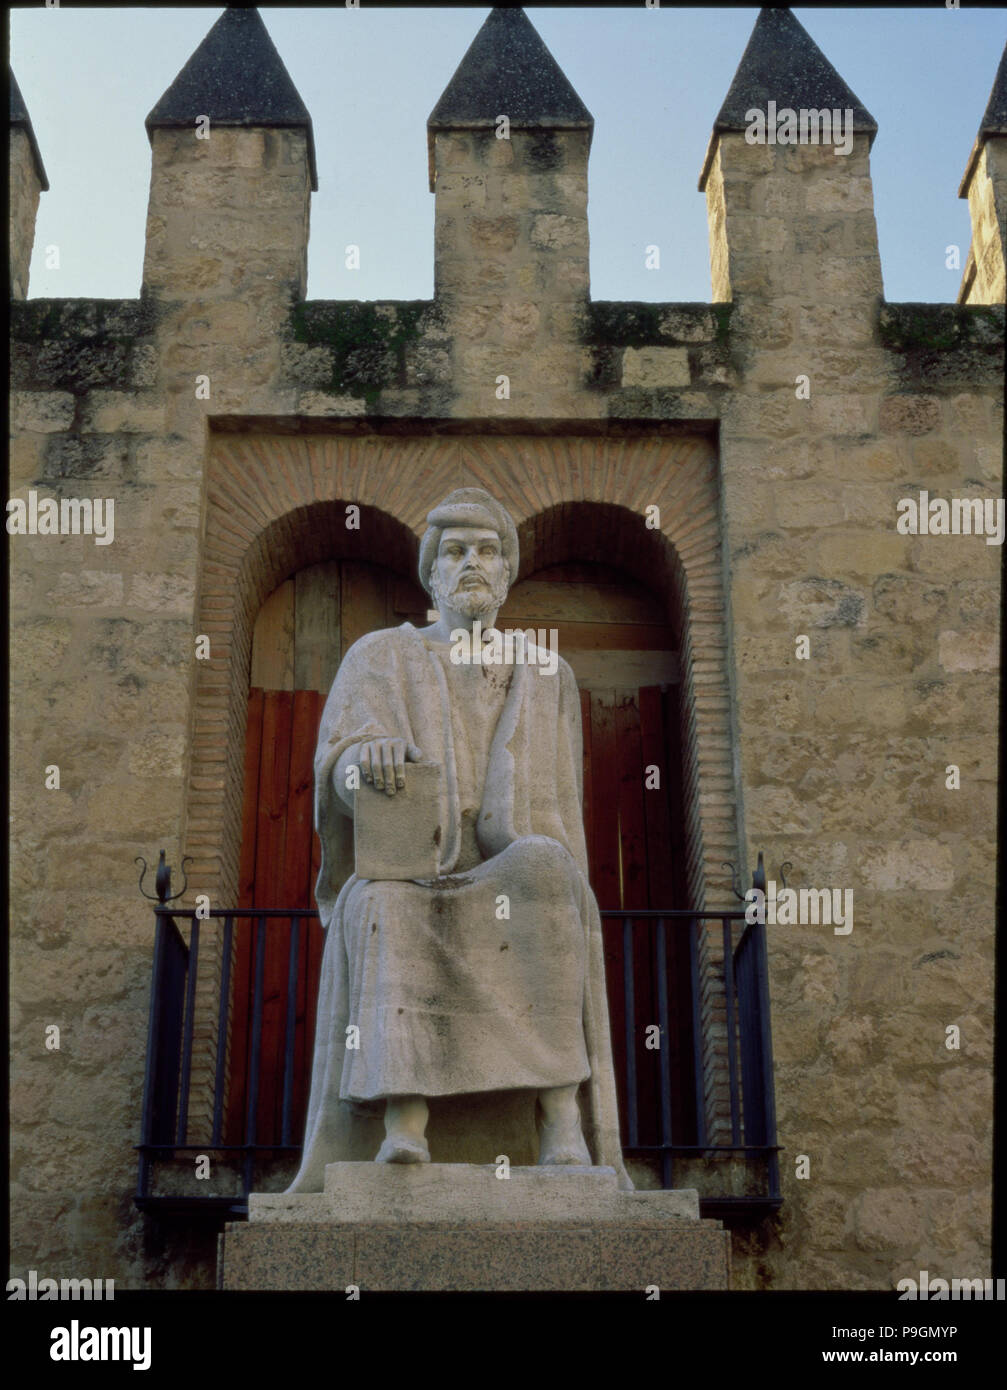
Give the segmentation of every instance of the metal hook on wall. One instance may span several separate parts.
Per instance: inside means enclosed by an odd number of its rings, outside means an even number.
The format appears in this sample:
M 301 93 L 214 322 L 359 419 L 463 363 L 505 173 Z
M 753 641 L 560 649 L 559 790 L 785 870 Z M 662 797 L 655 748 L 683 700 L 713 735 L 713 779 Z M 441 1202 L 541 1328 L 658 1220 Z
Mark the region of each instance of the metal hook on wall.
M 146 861 L 138 855 L 133 862 L 143 865 L 138 885 L 141 895 L 151 901 L 156 901 L 164 904 L 182 897 L 187 889 L 187 874 L 184 866 L 192 860 L 192 856 L 184 856 L 181 862 L 181 867 L 184 877 L 183 885 L 179 893 L 171 894 L 171 867 L 166 864 L 166 851 L 162 849 L 159 856 L 155 879 L 156 896 L 148 893 L 142 887 L 148 868 Z

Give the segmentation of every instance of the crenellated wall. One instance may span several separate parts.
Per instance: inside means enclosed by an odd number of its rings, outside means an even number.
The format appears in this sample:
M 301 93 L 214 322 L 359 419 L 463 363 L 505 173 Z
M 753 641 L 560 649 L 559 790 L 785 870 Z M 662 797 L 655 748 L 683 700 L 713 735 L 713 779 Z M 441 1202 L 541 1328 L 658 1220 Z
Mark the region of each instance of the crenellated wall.
M 826 147 L 750 145 L 726 102 L 704 165 L 713 288 L 711 305 L 592 303 L 588 280 L 587 167 L 591 119 L 552 74 L 548 113 L 516 112 L 510 139 L 499 139 L 464 63 L 430 122 L 436 227 L 433 301 L 320 304 L 303 299 L 314 152 L 307 113 L 230 110 L 204 141 L 185 120 L 215 106 L 206 90 L 188 113 L 182 76 L 151 117 L 152 170 L 142 297 L 137 301 L 25 300 L 40 175 L 23 121 L 12 128 L 12 496 L 114 498 L 116 536 L 14 536 L 11 661 L 13 1273 L 99 1274 L 127 1287 L 213 1287 L 213 1235 L 144 1223 L 132 1204 L 150 974 L 151 916 L 137 896 L 133 859 L 165 846 L 171 864 L 192 853 L 190 893 L 234 894 L 251 621 L 268 588 L 329 551 L 313 524 L 335 502 L 362 502 L 376 544 L 412 532 L 446 488 L 474 480 L 502 496 L 531 537 L 573 505 L 620 508 L 619 563 L 653 562 L 653 586 L 682 609 L 692 894 L 711 908 L 735 905 L 723 862 L 790 864 L 793 885 L 853 889 L 855 920 L 849 936 L 811 925 L 768 928 L 783 1209 L 735 1240 L 735 1287 L 887 1288 L 914 1271 L 988 1274 L 996 728 L 1001 549 L 977 536 L 900 535 L 895 524 L 903 497 L 1003 496 L 1004 135 L 987 132 L 970 167 L 974 270 L 959 305 L 887 305 L 874 218 L 867 112 L 847 157 Z M 226 11 L 242 42 L 268 64 L 255 11 Z M 714 959 L 704 1004 L 711 1029 L 725 1028 Z M 709 1057 L 709 1113 L 723 1115 L 725 1081 Z M 659 541 L 643 522 L 649 504 L 661 507 Z M 529 44 L 494 20 L 493 42 Z M 62 1029 L 58 1053 L 44 1046 L 49 1023 Z

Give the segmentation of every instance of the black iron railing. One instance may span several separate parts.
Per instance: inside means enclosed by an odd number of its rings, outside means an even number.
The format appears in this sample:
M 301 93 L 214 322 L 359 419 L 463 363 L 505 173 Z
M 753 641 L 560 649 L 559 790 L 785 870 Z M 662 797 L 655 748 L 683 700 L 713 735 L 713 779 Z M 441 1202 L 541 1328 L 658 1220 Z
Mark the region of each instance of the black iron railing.
M 137 1205 L 144 1209 L 222 1209 L 231 1214 L 243 1214 L 261 1162 L 291 1161 L 299 1152 L 312 1038 L 303 1043 L 307 1019 L 296 1003 L 303 967 L 301 924 L 319 918 L 314 910 L 217 909 L 206 912 L 175 908 L 159 883 L 139 1158 Z M 656 1165 L 663 1187 L 698 1186 L 703 1216 L 762 1215 L 781 1206 L 764 924 L 746 924 L 736 945 L 732 937 L 745 912 L 694 913 L 687 911 L 626 910 L 602 912 L 609 952 L 617 943 L 621 923 L 623 1040 L 613 1048 L 621 1058 L 619 1084 L 625 1154 Z M 234 1195 L 211 1197 L 151 1190 L 157 1165 L 175 1162 L 186 1171 L 194 1155 L 204 1153 L 233 1168 Z M 701 1009 L 699 943 L 704 923 L 721 923 L 726 1021 L 716 1040 L 706 1037 Z M 641 1110 L 641 1030 L 653 1022 L 650 1010 L 638 1006 L 639 971 L 634 966 L 634 949 L 642 932 L 648 933 L 656 960 L 649 987 L 656 1002 L 660 1044 L 648 1058 L 651 1074 L 646 1113 Z M 692 1044 L 672 1057 L 668 949 L 686 933 Z M 263 1058 L 264 972 L 270 942 L 282 945 L 286 963 L 286 996 L 282 1004 L 274 987 L 270 1056 Z M 726 1114 L 712 1113 L 706 1094 L 711 1066 L 727 1075 L 729 1101 Z M 210 1061 L 203 1057 L 196 1114 L 191 1119 L 197 1022 L 201 1039 L 216 1037 Z M 251 997 L 239 999 L 232 980 L 232 963 L 243 938 Z M 245 1010 L 240 1060 L 232 1054 L 229 1096 L 227 1039 L 233 1035 L 236 1007 Z M 200 928 L 207 921 L 214 926 L 213 948 L 200 990 Z M 737 1194 L 737 1174 L 718 1183 L 716 1165 L 743 1159 L 745 1192 Z M 273 1103 L 265 1125 L 259 1110 L 264 1062 L 273 1079 Z M 689 1121 L 677 1133 L 674 1118 L 688 1100 Z M 300 1028 L 300 1074 L 295 1074 L 295 1031 Z M 697 1161 L 705 1165 L 702 1182 L 695 1178 Z M 187 923 L 187 941 L 178 924 Z
M 748 1209 L 760 1215 L 781 1206 L 766 946 L 764 922 L 747 923 L 745 911 L 696 913 L 685 910 L 602 911 L 603 921 L 622 921 L 625 1053 L 624 1087 L 627 1155 L 654 1153 L 660 1157 L 662 1187 L 675 1187 L 676 1157 L 713 1159 L 738 1154 L 748 1160 L 757 1191 L 738 1194 L 723 1192 L 700 1195 L 704 1216 Z M 658 1018 L 662 1045 L 658 1051 L 661 1079 L 658 1117 L 660 1142 L 641 1144 L 636 1067 L 640 1021 L 637 1016 L 633 962 L 634 934 L 648 921 L 656 927 Z M 671 1052 L 664 1044 L 670 1033 L 667 962 L 669 929 L 687 933 L 691 993 L 692 1075 L 671 1075 Z M 722 1045 L 707 1044 L 701 1007 L 698 942 L 702 922 L 721 924 L 726 1024 Z M 691 1144 L 675 1137 L 671 1116 L 673 1095 L 693 1088 L 695 1123 Z M 717 1071 L 726 1066 L 729 1101 L 728 1116 L 720 1117 L 707 1102 L 706 1087 L 710 1063 Z M 730 1124 L 730 1143 L 710 1138 L 710 1129 L 724 1129 L 721 1118 Z M 735 923 L 746 923 L 736 946 L 731 942 Z

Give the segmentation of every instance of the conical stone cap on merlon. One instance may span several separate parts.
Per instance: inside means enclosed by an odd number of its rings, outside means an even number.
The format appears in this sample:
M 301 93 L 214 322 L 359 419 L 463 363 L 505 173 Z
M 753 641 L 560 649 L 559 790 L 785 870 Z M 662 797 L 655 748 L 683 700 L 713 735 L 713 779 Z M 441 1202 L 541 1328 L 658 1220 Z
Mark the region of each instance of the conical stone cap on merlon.
M 762 8 L 729 90 L 716 119 L 699 182 L 700 191 L 704 190 L 719 131 L 745 131 L 751 125 L 745 114 L 752 109 L 766 110 L 768 101 L 774 100 L 777 109 L 852 110 L 852 131 L 869 133 L 871 145 L 878 128 L 877 123 L 788 8 Z
M 10 113 L 10 126 L 22 128 L 26 132 L 42 191 L 49 191 L 49 185 L 30 118 L 19 87 L 12 69 L 9 69 Z
M 306 130 L 311 189 L 318 190 L 312 120 L 256 9 L 228 7 L 144 121 L 150 139 L 155 128 L 192 127 L 200 114 L 210 117 L 210 126 L 234 127 L 301 128 Z
M 428 119 L 431 183 L 433 191 L 433 135 L 435 131 L 492 128 L 500 115 L 507 115 L 512 129 L 584 129 L 593 133 L 594 120 L 522 9 L 495 7 L 478 32 Z
M 1007 45 L 1005 45 L 994 81 L 989 100 L 959 190 L 959 197 L 963 198 L 967 197 L 967 188 L 981 149 L 989 137 L 1007 135 Z

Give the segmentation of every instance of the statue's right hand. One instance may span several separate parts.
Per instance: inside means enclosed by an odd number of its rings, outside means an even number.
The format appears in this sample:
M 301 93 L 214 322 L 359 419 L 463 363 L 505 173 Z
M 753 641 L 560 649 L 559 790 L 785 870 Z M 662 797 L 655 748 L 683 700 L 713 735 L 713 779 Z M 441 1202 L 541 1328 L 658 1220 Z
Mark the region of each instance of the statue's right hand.
M 384 789 L 387 795 L 394 795 L 396 790 L 405 787 L 404 770 L 405 761 L 420 762 L 423 755 L 416 746 L 401 738 L 387 738 L 370 741 L 360 746 L 359 763 L 363 778 L 379 790 Z

